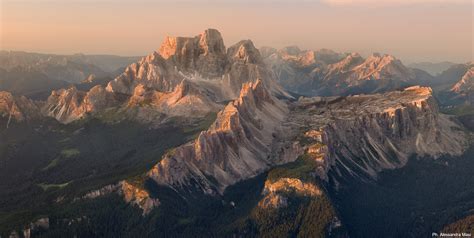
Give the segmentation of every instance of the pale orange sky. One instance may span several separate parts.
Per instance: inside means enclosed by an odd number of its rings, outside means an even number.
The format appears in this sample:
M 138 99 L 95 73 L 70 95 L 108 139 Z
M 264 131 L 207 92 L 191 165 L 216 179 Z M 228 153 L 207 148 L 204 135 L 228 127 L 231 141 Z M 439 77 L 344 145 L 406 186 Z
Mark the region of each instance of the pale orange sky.
M 359 52 L 366 55 L 372 52 L 390 53 L 408 62 L 419 61 L 444 61 L 465 62 L 473 60 L 473 4 L 471 0 L 295 0 L 166 0 L 0 0 L 1 15 L 0 46 L 1 50 L 20 50 L 34 52 L 66 54 L 78 53 L 95 54 L 144 55 L 158 49 L 165 35 L 193 36 L 208 28 L 217 28 L 223 35 L 227 47 L 242 39 L 252 39 L 257 46 L 272 46 L 278 48 L 289 45 L 296 45 L 304 49 L 314 49 L 327 48 L 342 52 Z

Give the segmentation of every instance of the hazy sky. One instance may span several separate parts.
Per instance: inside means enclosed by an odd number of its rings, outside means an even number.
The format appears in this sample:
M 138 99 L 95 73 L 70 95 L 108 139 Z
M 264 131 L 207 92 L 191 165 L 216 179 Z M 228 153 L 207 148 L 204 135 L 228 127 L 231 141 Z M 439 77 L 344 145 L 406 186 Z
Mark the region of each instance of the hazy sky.
M 67 54 L 79 52 L 93 54 L 145 55 L 159 48 L 161 42 L 166 35 L 195 36 L 207 28 L 215 28 L 221 31 L 227 47 L 242 39 L 252 39 L 257 46 L 272 46 L 277 48 L 289 45 L 296 45 L 304 49 L 328 48 L 341 52 L 359 52 L 366 55 L 372 52 L 390 53 L 406 61 L 444 61 L 465 62 L 473 60 L 473 10 L 473 0 L 242 0 L 58 0 L 0 0 L 1 28 L 0 48 L 4 50 L 18 50 L 49 53 Z

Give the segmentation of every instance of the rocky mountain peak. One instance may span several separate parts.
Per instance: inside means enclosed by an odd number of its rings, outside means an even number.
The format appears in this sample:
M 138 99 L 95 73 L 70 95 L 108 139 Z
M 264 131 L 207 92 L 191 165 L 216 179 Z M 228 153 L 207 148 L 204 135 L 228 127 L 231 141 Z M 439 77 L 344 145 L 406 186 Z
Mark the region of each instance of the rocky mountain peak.
M 123 73 L 108 83 L 106 88 L 96 88 L 94 92 L 85 96 L 78 92 L 68 91 L 54 92 L 47 104 L 46 115 L 53 116 L 64 124 L 111 104 L 106 102 L 107 98 L 115 97 L 121 101 L 128 100 L 127 106 L 147 106 L 147 110 L 169 115 L 180 116 L 188 115 L 191 111 L 196 112 L 200 115 L 220 109 L 219 102 L 237 99 L 243 83 L 261 80 L 272 94 L 289 96 L 274 80 L 274 75 L 265 65 L 259 52 L 250 40 L 243 40 L 226 50 L 221 34 L 216 29 L 209 29 L 194 37 L 166 37 L 159 50 L 150 54 L 139 61 L 128 66 Z M 69 102 L 74 104 L 66 109 L 53 103 L 64 104 Z M 119 107 L 123 105 L 118 102 L 114 106 Z M 82 104 L 82 109 L 73 109 Z M 77 115 L 65 116 L 72 113 Z M 64 94 L 58 97 L 57 93 Z M 58 113 L 64 115 L 58 117 Z
M 174 62 L 178 68 L 180 70 L 188 72 L 192 71 L 196 71 L 205 77 L 216 77 L 221 75 L 224 70 L 226 53 L 226 49 L 220 32 L 214 29 L 208 29 L 199 35 L 194 37 L 173 37 L 167 36 L 159 49 L 159 54 L 166 60 L 170 60 Z
M 361 64 L 353 69 L 353 70 L 357 76 L 357 79 L 367 80 L 368 79 L 396 79 L 402 81 L 407 82 L 411 80 L 415 77 L 414 73 L 402 64 L 402 62 L 391 55 L 382 55 L 378 53 L 375 53 L 370 56 Z
M 0 91 L 0 118 L 7 118 L 7 128 L 12 120 L 19 121 L 23 121 L 38 118 L 40 114 L 38 108 L 34 102 L 23 96 L 13 96 L 10 92 Z
M 348 55 L 343 59 L 341 61 L 336 63 L 329 66 L 329 72 L 337 72 L 335 71 L 343 72 L 347 71 L 351 69 L 355 66 L 360 64 L 365 60 L 357 53 L 352 53 Z
M 280 54 L 287 55 L 296 56 L 301 53 L 301 49 L 297 46 L 289 46 L 285 47 L 283 49 L 279 50 Z
M 474 91 L 474 64 L 471 62 L 468 66 L 469 68 L 466 73 L 462 76 L 461 80 L 456 83 L 451 89 L 452 92 L 459 93 L 465 93 Z
M 224 188 L 240 180 L 254 176 L 273 163 L 278 161 L 269 161 L 273 138 L 273 134 L 286 115 L 287 109 L 285 105 L 269 94 L 262 81 L 258 81 L 244 84 L 239 97 L 219 112 L 215 121 L 209 129 L 200 133 L 199 137 L 194 141 L 176 148 L 172 153 L 168 153 L 161 162 L 157 165 L 147 174 L 158 183 L 179 189 L 194 180 L 197 186 L 206 193 L 221 193 Z M 216 179 L 209 180 L 212 177 Z
M 259 51 L 254 45 L 252 41 L 250 40 L 243 40 L 229 48 L 227 53 L 229 57 L 235 61 L 244 62 L 242 63 L 258 64 L 262 64 L 263 61 Z
M 86 114 L 99 111 L 117 103 L 113 94 L 113 93 L 107 91 L 104 87 L 97 85 L 86 92 L 77 90 L 77 87 L 71 87 L 67 89 L 54 90 L 48 98 L 46 103 L 41 110 L 44 115 L 52 117 L 62 123 L 68 123 L 78 119 L 83 118 Z
M 199 44 L 200 48 L 204 50 L 203 54 L 205 55 L 210 54 L 221 54 L 219 55 L 225 54 L 226 50 L 223 39 L 219 31 L 215 29 L 208 29 L 201 33 L 200 36 Z

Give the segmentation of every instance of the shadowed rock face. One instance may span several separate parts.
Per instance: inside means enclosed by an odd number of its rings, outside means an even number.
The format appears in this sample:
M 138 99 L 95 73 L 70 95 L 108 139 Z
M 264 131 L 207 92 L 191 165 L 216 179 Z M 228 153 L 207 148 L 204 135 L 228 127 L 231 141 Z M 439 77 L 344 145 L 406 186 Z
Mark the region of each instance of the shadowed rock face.
M 221 193 L 226 187 L 244 179 L 257 175 L 270 166 L 279 163 L 279 158 L 272 158 L 270 154 L 274 138 L 273 133 L 277 132 L 280 124 L 286 116 L 287 110 L 286 106 L 271 95 L 260 80 L 254 83 L 247 83 L 242 88 L 239 98 L 230 103 L 219 113 L 215 122 L 207 131 L 203 131 L 195 141 L 179 147 L 165 156 L 148 174 L 153 179 L 159 184 L 170 186 L 177 189 L 183 189 L 188 185 L 194 183 L 207 194 Z
M 392 169 L 404 166 L 411 155 L 428 156 L 436 158 L 444 154 L 459 155 L 466 149 L 467 143 L 466 136 L 460 127 L 446 115 L 440 114 L 430 88 L 422 87 L 411 87 L 401 91 L 396 91 L 383 94 L 367 95 L 309 101 L 301 100 L 291 113 L 290 121 L 295 125 L 300 125 L 303 131 L 316 131 L 320 133 L 306 133 L 306 137 L 321 149 L 315 152 L 320 154 L 318 174 L 324 179 L 328 179 L 328 172 L 333 176 L 337 177 L 354 176 L 364 178 L 375 178 L 378 172 L 384 169 Z M 321 135 L 318 139 L 315 135 Z
M 404 166 L 411 155 L 438 157 L 445 154 L 459 155 L 466 149 L 467 143 L 466 136 L 459 126 L 447 116 L 439 113 L 430 88 L 416 86 L 383 94 L 325 98 L 303 98 L 296 102 L 289 104 L 289 109 L 267 91 L 261 81 L 243 85 L 239 98 L 228 104 L 219 114 L 213 125 L 207 130 L 202 132 L 196 140 L 176 148 L 165 156 L 147 175 L 159 184 L 168 186 L 180 192 L 200 190 L 208 194 L 221 194 L 225 188 L 237 182 L 254 176 L 275 165 L 296 160 L 301 155 L 306 154 L 316 163 L 315 176 L 337 183 L 341 179 L 350 177 L 364 180 L 375 179 L 381 170 L 398 168 Z M 322 192 L 312 184 L 296 179 L 286 179 L 267 182 L 259 206 L 267 208 L 286 207 L 287 201 L 286 193 L 291 192 L 301 193 L 305 196 L 319 196 Z M 282 150 L 290 145 L 294 147 L 289 155 Z M 284 139 L 287 143 L 275 143 L 279 139 Z M 299 139 L 294 138 L 306 138 L 304 143 Z
M 343 95 L 381 92 L 396 89 L 413 83 L 416 78 L 415 72 L 407 68 L 397 59 L 390 55 L 386 55 L 374 54 L 366 59 L 362 58 L 359 54 L 355 53 L 344 55 L 327 50 L 313 51 L 302 51 L 297 48 L 292 47 L 288 47 L 278 51 L 271 51 L 266 49 L 267 54 L 264 60 L 275 72 L 280 83 L 288 90 L 307 95 L 329 96 L 334 95 Z

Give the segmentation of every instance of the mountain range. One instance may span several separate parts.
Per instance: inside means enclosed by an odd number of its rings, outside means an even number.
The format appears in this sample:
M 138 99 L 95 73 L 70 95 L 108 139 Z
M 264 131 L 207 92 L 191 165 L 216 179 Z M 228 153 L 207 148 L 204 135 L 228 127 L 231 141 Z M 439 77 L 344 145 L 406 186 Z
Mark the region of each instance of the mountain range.
M 445 176 L 446 181 L 453 179 L 452 174 L 466 174 L 473 166 L 468 159 L 472 154 L 472 131 L 473 63 L 454 65 L 434 77 L 420 69 L 407 67 L 392 55 L 374 53 L 366 59 L 355 52 L 342 54 L 329 50 L 302 50 L 294 46 L 278 50 L 267 47 L 258 50 L 251 40 L 242 40 L 227 48 L 219 31 L 209 28 L 195 37 L 166 37 L 158 50 L 142 58 L 80 55 L 63 56 L 5 52 L 0 53 L 1 82 L 0 109 L 0 235 L 14 237 L 104 237 L 129 237 L 137 235 L 149 237 L 387 237 L 427 235 L 471 214 L 459 211 L 473 211 L 470 183 L 430 185 L 424 189 L 430 200 L 421 200 L 437 206 L 418 207 L 412 204 L 397 189 L 404 190 L 411 182 L 420 184 L 426 180 L 404 181 L 422 172 L 425 177 Z M 371 221 L 374 229 L 360 224 L 366 217 L 364 210 L 368 205 L 367 214 L 378 214 L 379 208 L 391 205 L 403 215 L 410 209 L 413 216 L 400 221 L 397 214 L 384 214 Z M 50 96 L 35 98 L 25 86 L 37 81 L 41 91 L 52 90 Z M 354 190 L 367 191 L 382 200 L 371 203 L 360 203 L 365 194 L 345 196 Z M 431 195 L 441 188 L 460 194 L 458 198 Z M 394 186 L 389 183 L 397 174 L 407 175 Z M 381 229 L 388 220 L 395 231 Z M 422 170 L 412 169 L 417 163 L 425 163 Z M 447 171 L 442 175 L 434 172 L 440 166 Z M 448 206 L 444 212 L 439 212 L 440 204 Z M 113 71 L 126 65 L 119 74 Z M 425 216 L 425 222 L 414 222 Z

